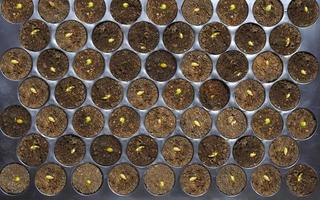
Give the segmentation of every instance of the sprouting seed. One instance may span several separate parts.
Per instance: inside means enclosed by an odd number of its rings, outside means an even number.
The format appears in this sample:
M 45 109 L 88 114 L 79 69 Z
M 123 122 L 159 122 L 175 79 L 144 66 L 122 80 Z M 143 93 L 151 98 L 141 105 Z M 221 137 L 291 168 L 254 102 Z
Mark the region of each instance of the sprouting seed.
M 271 11 L 272 8 L 272 4 L 269 4 L 263 9 L 268 12 Z
M 248 45 L 252 47 L 254 46 L 254 42 L 252 41 L 248 41 Z
M 127 180 L 127 177 L 122 173 L 121 172 L 120 177 L 121 179 L 126 180 Z
M 139 91 L 135 94 L 137 94 L 137 96 L 142 96 L 144 93 L 144 91 Z
M 283 151 L 285 156 L 286 155 L 288 154 L 288 148 L 286 147 L 284 147 Z
M 19 3 L 17 3 L 15 7 L 17 8 L 15 9 L 22 9 L 23 8 L 23 4 Z
M 270 65 L 270 61 L 268 60 L 265 61 L 265 62 L 268 67 Z
M 162 68 L 166 68 L 167 66 L 167 64 L 165 63 L 160 63 L 160 67 Z
M 160 187 L 164 187 L 165 183 L 164 181 L 160 181 Z
M 160 5 L 160 9 L 165 10 L 167 7 L 167 5 L 163 3 Z
M 264 123 L 267 125 L 271 123 L 271 122 L 270 118 L 265 118 Z
M 48 2 L 51 7 L 55 7 L 55 3 L 51 1 L 48 1 Z
M 307 126 L 307 122 L 302 120 L 301 122 L 300 120 L 300 125 L 303 129 L 304 128 Z
M 91 65 L 93 62 L 93 60 L 89 58 L 90 59 L 86 59 L 86 65 Z
M 24 123 L 23 119 L 18 118 L 18 119 L 15 120 L 17 124 L 23 124 Z
M 51 116 L 49 116 L 48 119 L 50 122 L 55 123 L 56 122 L 55 119 Z
M 71 90 L 72 90 L 76 87 L 74 86 L 70 86 L 66 88 L 66 92 L 71 92 Z
M 200 10 L 200 8 L 194 8 L 194 12 L 199 12 Z
M 229 124 L 231 124 L 231 126 L 234 126 L 237 122 L 234 118 L 233 116 L 229 116 L 227 119 Z
M 308 7 L 306 6 L 304 6 L 304 12 L 308 13 L 309 11 Z
M 113 148 L 112 147 L 108 147 L 105 149 L 108 153 L 112 153 L 113 152 Z
M 120 117 L 119 122 L 120 120 L 120 123 L 124 124 L 125 122 L 125 118 L 124 117 Z
M 54 67 L 50 67 L 50 71 L 55 73 L 56 72 L 56 68 Z
M 177 90 L 176 88 L 175 94 L 178 95 L 182 93 L 182 91 L 179 87 Z
M 45 178 L 49 180 L 53 180 L 54 178 L 54 177 L 50 175 L 46 175 Z
M 176 152 L 180 152 L 182 150 L 178 147 L 173 147 L 173 150 Z
M 200 66 L 199 63 L 195 62 L 192 62 L 191 65 L 193 67 L 199 67 Z
M 37 94 L 37 90 L 33 87 L 31 87 L 30 90 L 32 93 Z
M 136 148 L 137 153 L 138 152 L 142 151 L 143 148 L 144 150 L 145 146 L 140 146 Z
M 112 95 L 108 94 L 103 97 L 102 98 L 103 100 L 107 100 L 111 98 L 111 96 Z
M 10 62 L 13 64 L 19 64 L 19 61 L 14 59 L 13 58 Z
M 290 37 L 288 37 L 286 38 L 286 42 L 285 46 L 288 47 L 290 45 L 291 41 Z
M 184 38 L 183 32 L 182 34 L 180 31 L 179 36 L 179 38 L 182 39 Z
M 216 36 L 220 35 L 220 33 L 216 31 L 217 32 L 213 32 L 210 37 L 213 38 L 211 39 L 218 37 Z
M 86 116 L 85 118 L 85 122 L 88 123 L 90 123 L 92 120 L 90 116 Z
M 270 182 L 270 178 L 266 175 L 263 175 L 264 180 L 268 181 L 269 182 Z
M 146 46 L 142 45 L 140 48 L 140 49 L 145 50 L 146 50 Z
M 201 125 L 199 121 L 198 120 L 194 120 L 193 122 L 196 126 L 200 127 Z
M 289 99 L 291 95 L 289 92 L 287 95 L 286 93 L 286 99 Z
M 39 148 L 40 148 L 40 146 L 35 144 L 33 144 L 30 148 L 31 150 L 35 150 Z
M 219 154 L 217 153 L 219 152 L 215 151 L 207 157 L 212 158 L 213 158 L 217 156 Z
M 303 69 L 300 71 L 302 73 L 300 74 L 307 75 L 307 71 Z
M 89 185 L 93 182 L 91 180 L 87 179 L 86 182 L 87 185 Z
M 73 34 L 74 33 L 66 33 L 65 36 L 67 38 L 71 37 Z
M 303 173 L 299 173 L 297 180 L 299 182 L 303 181 L 302 180 Z
M 39 32 L 40 32 L 40 29 L 36 29 L 32 30 L 30 34 L 33 36 L 34 35 Z
M 162 120 L 160 118 L 156 121 L 160 124 L 162 123 Z
M 235 177 L 232 175 L 230 175 L 230 178 L 232 182 L 235 182 Z
M 76 150 L 74 147 L 73 149 L 71 149 L 70 153 L 73 154 L 77 151 Z
M 198 177 L 192 176 L 194 177 L 190 177 L 189 180 L 191 182 L 195 181 L 197 178 Z
M 229 10 L 233 11 L 234 10 L 236 9 L 236 5 L 235 4 L 231 4 L 229 8 Z
M 22 179 L 18 176 L 16 176 L 14 179 L 15 182 L 18 182 Z
M 247 91 L 246 89 L 246 93 L 251 96 L 253 96 L 253 92 L 252 91 L 248 89 Z
M 89 3 L 88 1 L 88 8 L 90 8 L 94 7 L 94 3 L 90 1 Z
M 112 43 L 116 40 L 113 38 L 109 38 L 108 41 L 108 43 Z
M 251 159 L 252 158 L 256 156 L 256 154 L 257 153 L 253 152 L 251 153 L 250 154 Z

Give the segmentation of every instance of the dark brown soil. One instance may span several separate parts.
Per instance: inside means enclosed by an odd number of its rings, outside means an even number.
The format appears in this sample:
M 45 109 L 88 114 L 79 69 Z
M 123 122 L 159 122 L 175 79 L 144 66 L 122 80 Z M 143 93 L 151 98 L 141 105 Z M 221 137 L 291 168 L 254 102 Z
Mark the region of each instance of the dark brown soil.
M 244 22 L 248 15 L 248 6 L 245 0 L 220 0 L 217 5 L 217 13 L 221 21 L 226 24 L 231 26 L 235 26 L 240 24 L 243 22 Z
M 32 68 L 32 58 L 28 52 L 20 48 L 14 48 L 7 50 L 1 57 L 0 64 L 0 68 L 2 72 L 5 77 L 11 80 L 20 80 L 24 78 L 28 75 Z
M 258 111 L 253 115 L 251 123 L 252 128 L 258 138 L 265 140 L 270 140 L 274 139 L 278 136 L 281 135 L 283 128 L 283 121 L 281 116 L 279 112 L 271 108 L 263 108 Z
M 216 126 L 219 132 L 225 137 L 230 139 L 234 139 L 238 137 L 246 131 L 247 127 L 247 119 L 245 114 L 240 110 L 236 108 L 232 107 L 222 110 L 218 115 L 216 121 Z
M 276 54 L 270 51 L 266 51 L 258 55 L 254 60 L 252 65 L 252 69 L 254 74 L 256 78 L 263 82 L 272 82 L 276 80 L 282 75 L 283 71 L 283 64 L 281 58 Z
M 25 134 L 30 130 L 31 126 L 31 116 L 27 109 L 19 105 L 12 105 L 7 107 L 6 107 L 2 113 L 1 114 L 0 125 L 2 132 L 8 136 L 13 137 L 20 137 Z
M 31 77 L 26 79 L 20 84 L 20 85 L 18 89 L 20 102 L 25 106 L 34 109 L 42 107 L 48 100 L 49 96 L 49 87 L 47 83 L 43 80 L 41 78 L 35 77 Z
M 171 23 L 176 17 L 178 10 L 177 4 L 175 0 L 148 0 L 147 3 L 146 8 L 146 12 L 149 19 L 154 23 L 160 25 L 165 25 Z
M 280 22 L 283 16 L 284 10 L 283 6 L 280 0 L 256 0 L 253 6 L 253 11 L 254 17 L 258 23 L 264 26 L 273 26 Z
M 141 14 L 142 8 L 140 1 L 141 0 L 112 0 L 110 6 L 110 11 L 112 16 L 115 20 L 116 21 L 122 24 L 130 24 L 134 22 L 139 18 Z
M 175 182 L 175 175 L 173 170 L 168 166 L 164 164 L 155 164 L 148 168 L 143 177 L 145 188 L 152 194 L 157 196 L 160 195 L 164 195 L 168 193 L 173 189 Z
M 158 50 L 153 52 L 148 56 L 146 60 L 145 67 L 147 74 L 153 79 L 160 82 L 169 80 L 170 79 L 175 75 L 177 68 L 177 62 L 175 58 L 172 54 L 167 51 L 163 50 Z
M 45 79 L 52 80 L 56 80 L 62 78 L 67 72 L 69 68 L 69 62 L 68 58 L 65 53 L 57 49 L 48 49 L 42 52 L 41 52 L 38 58 L 37 63 L 37 68 L 39 72 Z
M 36 118 L 36 125 L 39 131 L 44 135 L 48 137 L 57 137 L 63 134 L 66 129 L 68 124 L 68 120 L 67 115 L 64 110 L 57 106 L 53 105 L 49 105 L 49 106 L 43 108 L 37 113 Z
M 178 135 L 170 137 L 166 140 L 163 146 L 162 150 L 162 154 L 165 161 L 170 165 L 174 167 L 182 167 L 186 165 L 192 160 L 194 151 L 193 146 L 193 144 L 186 138 L 182 136 Z
M 212 66 L 213 64 L 211 58 L 204 52 L 199 50 L 195 50 L 185 54 L 180 64 L 180 67 L 184 76 L 191 81 L 197 82 L 201 82 L 207 79 L 211 74 L 212 70 Z
M 315 117 L 313 113 L 309 110 L 301 108 L 296 110 L 295 110 L 291 113 L 289 115 L 287 119 L 287 124 L 288 130 L 294 138 L 299 139 L 306 139 L 310 137 L 315 131 L 317 126 L 317 122 Z
M 126 151 L 128 158 L 134 165 L 141 166 L 146 166 L 152 163 L 156 158 L 158 154 L 158 146 L 156 142 L 152 137 L 145 135 L 139 135 L 130 139 L 130 141 L 128 142 Z
M 137 187 L 139 183 L 139 173 L 135 167 L 131 165 L 126 163 L 122 163 L 113 167 L 108 174 L 108 183 L 111 190 L 115 193 L 121 195 L 127 195 L 134 191 Z
M 301 43 L 301 35 L 299 29 L 294 26 L 288 23 L 284 23 L 276 27 L 272 30 L 270 34 L 269 41 L 271 48 L 277 53 L 283 55 L 288 55 L 294 53 L 299 47 Z
M 67 181 L 66 173 L 62 167 L 56 164 L 52 163 L 47 163 L 39 168 L 36 173 L 35 178 L 35 185 L 40 192 L 45 195 L 50 196 L 54 196 L 61 192 L 65 186 Z
M 176 118 L 172 111 L 169 109 L 165 107 L 156 107 L 152 109 L 146 114 L 144 123 L 145 127 L 149 133 L 155 137 L 162 138 L 166 137 L 169 135 L 175 130 L 176 126 Z
M 70 5 L 68 0 L 39 0 L 38 7 L 38 11 L 41 17 L 46 21 L 50 23 L 57 23 L 62 21 L 66 18 L 69 13 L 70 9 Z
M 55 38 L 56 36 L 56 41 L 60 48 L 61 48 L 66 51 L 73 52 L 75 52 L 79 50 L 86 44 L 87 40 L 87 33 L 86 29 L 81 23 L 74 20 L 70 20 L 64 22 L 59 25 L 56 31 Z
M 180 21 L 173 23 L 166 27 L 163 34 L 163 38 L 164 46 L 171 52 L 177 54 L 185 53 L 187 51 L 193 46 L 195 39 L 195 34 L 191 26 L 184 22 Z
M 17 194 L 21 193 L 26 190 L 30 183 L 30 176 L 28 170 L 23 166 L 19 164 L 12 163 L 5 166 L 4 167 L 1 171 L 0 176 L 0 186 L 3 191 L 9 194 Z
M 158 93 L 158 89 L 154 82 L 148 79 L 144 78 L 139 78 L 141 79 L 137 79 L 130 83 L 130 84 L 127 91 L 127 96 L 128 100 L 132 105 L 134 107 L 138 109 L 143 110 L 147 109 L 154 105 L 157 102 L 159 94 Z
M 311 25 L 315 23 L 318 18 L 319 14 L 319 7 L 317 1 L 313 0 L 292 0 L 289 5 L 288 8 L 288 16 L 291 22 L 297 26 L 302 27 L 306 27 Z
M 291 77 L 295 80 L 301 83 L 308 83 L 315 80 L 318 74 L 319 68 L 319 62 L 318 62 L 316 57 L 310 53 L 306 52 L 299 52 L 290 57 L 288 65 L 288 71 Z
M 180 180 L 179 180 L 182 190 L 187 194 L 194 196 L 199 196 L 203 195 L 208 192 L 209 188 L 211 184 L 211 177 L 210 173 L 206 168 L 201 165 L 197 164 L 193 164 L 188 166 L 182 171 L 182 172 L 180 176 Z
M 239 51 L 233 50 L 231 50 L 224 53 L 218 58 L 216 66 L 219 76 L 223 79 L 230 82 L 235 82 L 240 80 L 244 78 L 246 75 L 248 71 L 248 61 L 245 55 Z
M 235 90 L 235 98 L 237 103 L 241 108 L 245 110 L 252 111 L 257 109 L 264 103 L 265 97 L 265 93 L 264 88 L 261 83 L 255 80 L 244 80 L 238 84 Z
M 92 39 L 93 43 L 97 49 L 106 53 L 109 53 L 114 51 L 118 49 L 121 45 L 123 41 L 123 34 L 121 29 L 119 25 L 111 21 L 106 21 L 97 25 L 94 29 L 92 35 Z
M 86 23 L 92 24 L 97 22 L 101 20 L 104 15 L 105 15 L 106 9 L 105 1 L 103 0 L 89 0 L 91 1 L 85 0 L 75 0 L 74 5 L 75 13 L 78 18 L 82 21 Z
M 22 138 L 17 147 L 17 154 L 21 161 L 25 164 L 29 166 L 38 166 L 45 162 L 47 159 L 49 149 L 49 145 L 46 139 L 38 134 L 30 134 Z
M 12 23 L 19 23 L 23 22 L 27 20 L 31 17 L 33 13 L 34 7 L 32 0 L 26 0 L 22 2 L 20 1 L 22 0 L 3 0 L 1 6 L 1 12 L 3 17 L 7 20 Z
M 79 79 L 72 77 L 67 77 L 58 82 L 58 83 L 55 89 L 55 97 L 57 101 L 61 106 L 66 108 L 71 109 L 78 107 L 83 103 L 86 97 L 86 86 Z
M 92 99 L 96 106 L 97 106 L 104 109 L 111 109 L 117 106 L 122 101 L 123 97 L 123 89 L 121 85 L 115 80 L 111 78 L 107 77 L 100 79 L 95 82 L 92 87 L 91 93 Z
M 299 149 L 298 143 L 293 139 L 287 136 L 281 136 L 277 138 L 270 144 L 269 151 L 269 156 L 271 161 L 278 166 L 283 167 L 288 167 L 292 165 L 298 160 L 300 152 Z
M 123 138 L 127 138 L 130 137 L 135 134 L 138 130 L 140 126 L 140 115 L 133 108 L 125 106 L 121 106 L 123 107 L 116 108 L 110 115 L 108 124 L 111 131 L 113 135 Z
M 162 94 L 164 100 L 167 105 L 168 106 L 173 109 L 182 110 L 190 106 L 193 101 L 194 97 L 194 90 L 190 82 L 187 81 L 183 79 L 176 79 L 169 81 L 165 87 Z
M 76 74 L 82 79 L 89 80 L 93 80 L 98 78 L 103 73 L 105 66 L 105 62 L 104 58 L 98 51 L 91 49 L 85 49 L 77 54 L 74 59 L 73 68 Z
M 207 52 L 211 54 L 220 54 L 224 52 L 229 48 L 231 41 L 231 36 L 229 31 L 227 27 L 221 23 L 217 22 L 213 22 L 213 23 L 206 24 L 201 30 L 199 34 L 199 39 L 200 47 Z
M 272 86 L 269 93 L 269 97 L 272 104 L 277 108 L 281 110 L 290 110 L 296 107 L 300 100 L 301 94 L 300 95 L 300 90 L 298 86 L 292 82 L 287 80 L 281 80 L 272 85 Z
M 55 156 L 58 161 L 63 164 L 69 166 L 73 166 L 77 164 L 81 161 L 82 161 L 85 155 L 86 150 L 84 141 L 79 137 L 72 134 L 68 134 L 70 135 L 65 135 L 59 138 L 56 142 L 54 149 Z
M 140 71 L 141 67 L 141 62 L 140 58 L 136 53 L 132 51 L 127 49 L 123 49 L 116 52 L 111 56 L 109 66 L 111 72 L 114 77 L 122 81 L 128 81 L 132 80 L 137 77 Z
M 91 156 L 95 162 L 101 165 L 105 166 L 109 166 L 115 164 L 120 158 L 122 153 L 122 149 L 120 141 L 115 137 L 110 135 L 101 135 L 93 140 L 90 150 Z
M 307 165 L 303 164 L 298 164 L 289 170 L 288 174 L 286 176 L 286 183 L 290 191 L 295 195 L 299 197 L 303 197 L 308 195 L 314 192 L 318 181 L 318 177 L 316 171 L 311 167 Z
M 46 23 L 40 20 L 36 19 L 32 19 L 24 23 L 20 31 L 19 36 L 20 42 L 23 47 L 31 51 L 40 51 L 45 48 L 49 44 L 50 40 L 50 32 L 49 28 Z
M 128 34 L 128 38 L 130 46 L 136 51 L 140 52 L 141 53 L 146 53 L 151 51 L 156 48 L 159 42 L 159 37 L 160 37 L 158 29 L 154 25 L 150 23 L 145 21 L 141 21 L 136 23 L 130 27 Z
M 233 150 L 233 156 L 236 162 L 241 166 L 247 168 L 251 168 L 256 166 L 262 161 L 265 152 L 263 143 L 256 137 L 254 136 L 245 136 L 236 141 L 234 145 Z
M 182 5 L 181 9 L 183 16 L 188 23 L 195 25 L 200 25 L 204 24 L 209 21 L 213 14 L 213 8 L 212 4 L 210 0 L 185 0 Z
M 212 80 L 208 80 L 201 85 L 199 93 L 200 97 L 200 101 L 202 105 L 208 109 L 213 110 L 219 110 L 226 106 L 229 101 L 230 95 L 230 91 L 227 85 L 223 82 L 219 80 L 215 79 L 210 79 Z
M 228 165 L 223 166 L 218 172 L 216 179 L 216 183 L 219 190 L 225 194 L 229 196 L 233 196 L 238 194 L 242 192 L 246 186 L 247 178 L 245 173 L 242 168 L 236 165 L 232 164 L 228 164 Z
M 265 45 L 266 41 L 266 35 L 264 31 L 259 25 L 252 23 L 248 23 L 241 25 L 237 31 L 236 30 L 235 40 L 236 44 L 239 49 L 245 53 L 249 54 L 253 54 L 257 53 L 263 49 Z
M 76 168 L 73 172 L 72 177 L 72 184 L 77 191 L 83 194 L 88 195 L 92 194 L 98 191 L 102 185 L 103 183 L 103 175 L 99 168 L 96 166 L 90 163 L 84 163 Z
M 281 175 L 278 169 L 269 164 L 265 164 L 258 167 L 254 171 L 251 176 L 251 183 L 254 190 L 260 195 L 266 197 L 272 196 L 278 192 L 279 192 L 281 184 Z
M 199 158 L 206 166 L 213 167 L 217 167 L 222 165 L 228 160 L 230 153 L 230 149 L 229 145 L 226 140 L 219 136 L 214 135 L 210 135 L 202 140 L 199 144 L 198 151 Z
M 187 110 L 181 115 L 180 124 L 182 130 L 185 135 L 189 137 L 194 139 L 198 139 L 203 137 L 208 134 L 212 127 L 212 120 L 209 112 L 204 109 L 201 107 L 192 107 Z
M 93 137 L 99 133 L 100 133 L 104 126 L 104 117 L 101 111 L 95 107 L 88 105 L 90 106 L 85 106 L 80 108 L 75 112 L 73 116 L 72 123 L 73 127 L 77 133 L 83 137 Z

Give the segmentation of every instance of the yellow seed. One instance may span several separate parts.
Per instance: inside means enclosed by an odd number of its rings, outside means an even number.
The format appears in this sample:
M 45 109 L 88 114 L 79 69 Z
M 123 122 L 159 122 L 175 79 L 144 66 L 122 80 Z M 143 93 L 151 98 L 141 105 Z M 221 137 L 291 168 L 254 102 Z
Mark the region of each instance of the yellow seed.
M 231 11 L 236 9 L 236 8 L 235 4 L 231 4 L 229 8 Z
M 16 176 L 14 179 L 15 182 L 18 182 L 22 179 L 18 176 Z
M 303 173 L 299 173 L 297 180 L 299 182 L 303 181 L 302 180 Z
M 160 67 L 162 68 L 166 68 L 167 66 L 167 64 L 165 63 L 160 63 Z
M 107 100 L 110 99 L 111 95 L 109 94 L 108 94 L 103 97 L 102 98 L 103 100 Z
M 136 148 L 137 153 L 138 152 L 142 151 L 142 149 L 146 148 L 144 146 L 140 146 Z
M 119 122 L 120 120 L 120 123 L 124 124 L 125 122 L 125 118 L 124 117 L 120 117 Z
M 291 40 L 288 36 L 286 39 L 286 43 L 285 45 L 287 48 L 290 44 Z
M 219 152 L 215 151 L 207 157 L 211 158 L 215 157 L 219 154 L 217 153 Z
M 19 61 L 14 59 L 13 58 L 10 62 L 13 64 L 19 64 Z
M 56 72 L 56 68 L 52 67 L 50 67 L 50 71 L 55 73 Z
M 248 45 L 252 47 L 254 46 L 254 42 L 252 41 L 248 41 Z
M 307 75 L 307 71 L 303 69 L 301 70 L 301 74 L 306 75 Z
M 264 180 L 268 181 L 269 182 L 270 182 L 270 178 L 266 175 L 263 175 Z
M 37 93 L 37 90 L 33 87 L 32 88 L 31 86 L 30 91 L 35 94 Z
M 112 153 L 113 152 L 113 148 L 112 147 L 108 147 L 105 149 L 108 153 Z
M 109 38 L 108 41 L 108 43 L 112 43 L 116 40 L 113 38 Z
M 70 153 L 73 154 L 75 153 L 76 149 L 74 148 L 72 149 L 71 149 Z
M 182 34 L 180 31 L 179 36 L 179 38 L 182 39 L 184 38 L 183 32 Z
M 70 86 L 66 88 L 66 92 L 70 92 L 76 87 L 74 86 Z
M 199 67 L 200 65 L 196 62 L 192 62 L 191 65 L 193 67 Z
M 230 175 L 230 178 L 232 182 L 235 182 L 235 177 L 232 175 Z
M 125 8 L 128 8 L 129 6 L 130 5 L 126 2 L 121 5 Z
M 40 29 L 35 29 L 31 31 L 31 35 L 34 35 L 40 31 Z
M 302 120 L 301 122 L 300 120 L 300 125 L 303 129 L 304 128 L 307 126 L 307 122 Z
M 212 39 L 217 37 L 217 36 L 221 34 L 218 32 L 213 32 L 210 37 L 212 38 Z
M 272 8 L 272 4 L 269 4 L 263 9 L 268 12 L 271 11 Z
M 86 116 L 85 119 L 85 123 L 90 123 L 92 120 L 90 116 Z
M 24 123 L 23 119 L 18 118 L 17 120 L 16 118 L 16 123 L 19 124 L 23 124 Z
M 15 7 L 17 8 L 15 9 L 22 9 L 23 8 L 23 4 L 19 3 L 17 3 Z
M 90 8 L 94 7 L 94 3 L 92 2 L 88 2 L 88 8 Z
M 35 144 L 30 147 L 31 150 L 35 150 L 41 147 Z
M 195 125 L 199 127 L 201 126 L 200 122 L 197 120 L 195 120 L 193 121 L 194 125 Z
M 286 95 L 286 99 L 290 98 L 291 94 L 289 93 L 287 94 Z
M 265 62 L 268 67 L 270 65 L 270 61 L 268 60 L 265 61 Z
M 92 59 L 88 58 L 90 59 L 86 59 L 86 65 L 91 65 L 93 63 Z
M 271 122 L 270 118 L 265 118 L 264 123 L 267 125 L 271 123 Z
M 286 147 L 285 146 L 283 151 L 285 156 L 286 155 L 288 154 L 288 148 Z
M 135 94 L 137 94 L 137 96 L 142 96 L 144 93 L 144 91 L 139 91 Z
M 46 175 L 45 178 L 49 180 L 53 180 L 54 178 L 54 177 L 50 175 Z
M 160 5 L 160 9 L 165 10 L 167 7 L 167 5 L 163 3 Z
M 123 174 L 121 172 L 120 177 L 121 179 L 126 180 L 127 180 L 127 177 Z
M 87 185 L 89 185 L 93 182 L 91 180 L 87 179 L 86 182 Z
M 195 7 L 194 12 L 199 12 L 200 10 L 200 8 L 196 8 Z
M 309 12 L 309 10 L 307 6 L 304 6 L 304 12 Z
M 147 48 L 144 46 L 139 47 L 143 50 L 145 50 Z
M 49 116 L 48 119 L 50 122 L 54 123 L 55 121 L 55 119 L 53 117 Z
M 179 87 L 177 90 L 176 88 L 175 94 L 178 95 L 182 93 L 182 91 Z
M 173 150 L 176 152 L 180 152 L 182 150 L 178 147 L 173 147 Z
M 162 120 L 160 118 L 156 121 L 160 124 L 162 123 Z
M 160 187 L 164 187 L 165 183 L 164 181 L 160 181 Z
M 252 158 L 256 156 L 256 154 L 257 153 L 253 152 L 251 153 L 250 154 L 251 159 Z
M 239 72 L 235 75 L 239 77 L 242 73 L 243 72 Z
M 198 178 L 194 176 L 192 177 L 190 177 L 189 180 L 190 181 L 192 182 L 196 180 Z
M 51 7 L 55 7 L 55 3 L 51 1 L 48 2 Z
M 248 89 L 247 91 L 246 89 L 247 94 L 251 96 L 253 96 L 253 92 L 252 91 Z
M 74 33 L 66 33 L 65 36 L 67 38 L 71 37 L 73 34 Z

